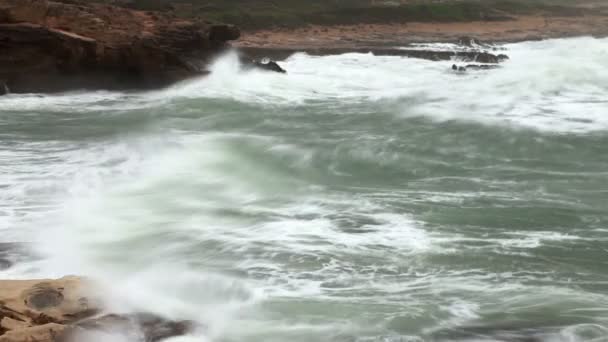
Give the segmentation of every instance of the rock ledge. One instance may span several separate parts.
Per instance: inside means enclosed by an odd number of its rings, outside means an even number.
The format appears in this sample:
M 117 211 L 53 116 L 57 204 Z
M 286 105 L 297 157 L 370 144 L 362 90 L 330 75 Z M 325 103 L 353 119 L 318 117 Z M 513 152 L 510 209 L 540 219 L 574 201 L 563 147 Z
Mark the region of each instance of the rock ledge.
M 135 341 L 156 342 L 167 338 L 184 335 L 194 330 L 195 324 L 189 321 L 171 321 L 152 314 L 140 313 L 124 315 L 108 314 L 103 312 L 101 300 L 90 295 L 94 290 L 94 285 L 87 280 L 77 277 L 67 277 L 55 280 L 10 280 L 0 281 L 0 342 L 76 342 L 89 340 L 93 333 L 119 334 Z
M 114 6 L 75 0 L 68 3 L 45 0 L 0 0 L 0 84 L 4 85 L 12 92 L 47 92 L 86 88 L 99 89 L 160 87 L 182 79 L 204 73 L 206 64 L 212 57 L 226 48 L 228 41 L 238 39 L 241 34 L 236 27 L 228 25 L 212 25 L 202 21 L 189 21 L 176 18 L 170 14 L 140 11 Z

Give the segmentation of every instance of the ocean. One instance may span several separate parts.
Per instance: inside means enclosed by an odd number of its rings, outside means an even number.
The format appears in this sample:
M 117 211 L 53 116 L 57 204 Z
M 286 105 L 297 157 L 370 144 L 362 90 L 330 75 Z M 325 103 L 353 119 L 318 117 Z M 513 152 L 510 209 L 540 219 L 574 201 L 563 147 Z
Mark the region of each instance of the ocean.
M 196 320 L 204 329 L 174 341 L 267 342 L 541 341 L 546 342 L 608 341 L 608 39 L 576 38 L 510 44 L 503 46 L 510 59 L 498 69 L 454 73 L 449 63 L 359 53 L 317 57 L 297 53 L 282 64 L 288 75 L 241 69 L 236 54 L 230 52 L 213 63 L 209 77 L 187 81 L 162 90 L 143 92 L 75 92 L 51 95 L 16 94 L 0 97 L 0 242 L 12 249 L 0 278 L 11 279 L 84 275 L 99 281 L 114 312 L 148 311 L 171 318 Z

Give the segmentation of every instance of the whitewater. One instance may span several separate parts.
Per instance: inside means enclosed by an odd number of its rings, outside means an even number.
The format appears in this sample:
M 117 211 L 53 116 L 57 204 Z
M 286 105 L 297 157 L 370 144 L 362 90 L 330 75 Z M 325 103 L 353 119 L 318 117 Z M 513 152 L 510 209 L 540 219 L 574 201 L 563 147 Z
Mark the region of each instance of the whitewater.
M 150 92 L 76 92 L 50 95 L 16 94 L 0 97 L 0 246 L 20 246 L 0 255 L 0 279 L 84 275 L 102 282 L 114 312 L 154 312 L 170 318 L 195 320 L 205 328 L 174 341 L 293 341 L 365 342 L 378 341 L 530 341 L 551 342 L 608 341 L 608 39 L 576 38 L 510 44 L 503 46 L 510 59 L 498 69 L 454 73 L 450 63 L 358 53 L 318 57 L 298 53 L 282 63 L 288 75 L 241 69 L 236 54 L 230 52 L 213 63 L 209 76 Z

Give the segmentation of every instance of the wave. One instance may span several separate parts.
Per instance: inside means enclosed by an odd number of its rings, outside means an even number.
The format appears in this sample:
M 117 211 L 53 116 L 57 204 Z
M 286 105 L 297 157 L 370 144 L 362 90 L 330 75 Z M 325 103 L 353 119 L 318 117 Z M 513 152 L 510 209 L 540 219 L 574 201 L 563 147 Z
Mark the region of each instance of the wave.
M 223 99 L 264 106 L 294 106 L 314 104 L 340 103 L 344 106 L 367 102 L 396 101 L 402 105 L 396 114 L 403 117 L 422 116 L 441 121 L 458 120 L 531 128 L 549 132 L 588 132 L 608 129 L 608 119 L 604 114 L 608 104 L 605 96 L 608 91 L 607 39 L 575 38 L 513 44 L 505 46 L 511 58 L 501 69 L 459 74 L 451 72 L 451 62 L 434 62 L 407 58 L 374 56 L 370 54 L 348 54 L 320 57 L 296 54 L 283 63 L 289 75 L 277 74 L 254 70 L 242 71 L 236 53 L 230 53 L 218 59 L 210 68 L 212 72 L 210 76 L 184 82 L 161 91 L 128 94 L 108 92 L 66 94 L 54 96 L 12 95 L 0 99 L 4 111 L 52 110 L 91 111 L 124 110 L 171 106 L 187 99 Z
M 100 279 L 107 286 L 110 305 L 126 310 L 155 312 L 173 318 L 198 320 L 208 327 L 203 336 L 183 338 L 216 341 L 409 340 L 431 339 L 438 330 L 473 326 L 462 339 L 484 332 L 491 338 L 542 336 L 546 341 L 598 339 L 606 327 L 604 279 L 600 262 L 606 241 L 602 186 L 605 182 L 604 137 L 580 134 L 554 135 L 607 130 L 605 39 L 581 38 L 506 45 L 512 59 L 498 70 L 453 74 L 449 63 L 359 54 L 319 57 L 297 54 L 285 62 L 289 75 L 242 70 L 234 53 L 216 60 L 209 77 L 188 81 L 160 91 L 135 93 L 106 92 L 47 95 L 10 95 L 0 99 L 0 172 L 9 176 L 0 178 L 0 228 L 16 241 L 34 241 L 33 251 L 44 257 L 10 270 L 9 276 L 59 276 L 76 273 Z M 491 326 L 511 316 L 528 317 L 541 328 Z M 502 130 L 504 126 L 539 129 L 543 134 L 527 130 Z M 486 330 L 472 329 L 481 320 Z M 554 318 L 559 324 L 544 324 Z

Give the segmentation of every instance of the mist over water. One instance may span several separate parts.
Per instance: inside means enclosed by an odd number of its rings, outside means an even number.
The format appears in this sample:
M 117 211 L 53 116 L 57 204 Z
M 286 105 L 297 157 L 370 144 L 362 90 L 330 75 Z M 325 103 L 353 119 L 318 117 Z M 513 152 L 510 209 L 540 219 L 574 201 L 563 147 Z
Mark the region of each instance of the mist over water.
M 451 63 L 357 54 L 321 57 L 298 54 L 283 63 L 289 75 L 240 70 L 235 54 L 217 60 L 209 77 L 182 83 L 161 91 L 134 93 L 97 92 L 50 95 L 9 95 L 0 98 L 0 242 L 25 242 L 27 251 L 12 267 L 0 271 L 1 278 L 52 277 L 74 274 L 90 276 L 104 283 L 113 311 L 151 311 L 171 318 L 196 320 L 206 328 L 194 335 L 175 340 L 224 342 L 241 341 L 608 341 L 608 39 L 578 38 L 506 45 L 510 60 L 497 70 L 451 73 Z

